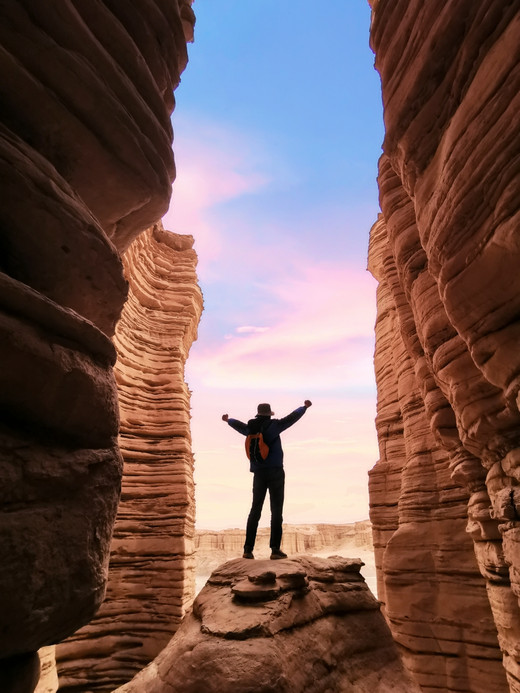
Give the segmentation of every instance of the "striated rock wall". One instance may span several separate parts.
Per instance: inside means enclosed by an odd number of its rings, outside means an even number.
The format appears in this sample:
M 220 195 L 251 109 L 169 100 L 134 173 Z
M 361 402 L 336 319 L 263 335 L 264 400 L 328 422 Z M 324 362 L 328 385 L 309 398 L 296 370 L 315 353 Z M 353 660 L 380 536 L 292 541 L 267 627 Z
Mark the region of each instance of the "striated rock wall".
M 518 162 L 520 155 L 520 9 L 517 2 L 454 0 L 439 5 L 416 0 L 374 1 L 371 39 L 381 77 L 386 131 L 379 173 L 381 215 L 371 234 L 369 268 L 379 281 L 375 363 L 378 386 L 377 426 L 381 455 L 369 478 L 380 599 L 384 601 L 387 618 L 407 664 L 424 691 L 519 691 L 519 621 L 518 481 L 520 477 L 520 352 L 516 349 L 520 327 L 520 245 L 518 241 L 520 186 Z
M 420 693 L 401 665 L 395 645 L 377 603 L 359 573 L 360 563 L 354 559 L 301 557 L 297 559 L 280 561 L 235 559 L 225 564 L 213 573 L 175 636 L 151 665 L 120 689 L 118 693 L 221 693 L 262 691 L 266 693 L 384 693 L 390 691 Z
M 184 381 L 184 367 L 191 344 L 196 338 L 202 307 L 202 298 L 196 275 L 196 255 L 192 248 L 194 238 L 170 233 L 157 223 L 134 242 L 124 256 L 125 274 L 129 282 L 129 296 L 116 330 L 115 343 L 119 357 L 115 369 L 121 414 L 120 447 L 124 461 L 122 492 L 113 536 L 106 598 L 94 619 L 56 649 L 61 691 L 110 691 L 126 681 L 157 655 L 173 635 L 194 595 L 194 570 L 193 545 L 195 504 L 190 429 L 189 391 Z
M 425 689 L 484 691 L 503 679 L 500 650 L 483 580 L 479 572 L 470 536 L 466 533 L 469 493 L 451 478 L 449 456 L 433 435 L 416 371 L 420 364 L 414 362 L 403 341 L 399 319 L 404 304 L 397 307 L 386 282 L 380 279 L 375 360 L 378 385 L 378 413 L 376 421 L 380 444 L 380 459 L 370 475 L 371 515 L 373 524 L 379 598 L 385 603 L 385 610 L 395 637 L 404 648 L 407 665 Z M 384 226 L 381 220 L 373 230 L 371 253 L 375 253 L 377 244 L 384 240 Z M 430 390 L 426 398 L 435 394 Z
M 128 291 L 119 254 L 139 233 L 162 216 L 168 207 L 174 173 L 170 116 L 174 103 L 172 92 L 187 61 L 186 44 L 194 22 L 189 0 L 136 0 L 129 4 L 115 0 L 63 0 L 56 4 L 21 0 L 0 5 L 0 176 L 3 184 L 0 211 L 0 414 L 0 556 L 0 690 L 10 691 L 14 673 L 25 661 L 29 691 L 37 661 L 35 650 L 65 638 L 92 617 L 104 596 L 112 529 L 119 498 L 122 463 L 117 441 L 119 421 L 116 386 L 112 370 L 117 357 L 111 339 Z

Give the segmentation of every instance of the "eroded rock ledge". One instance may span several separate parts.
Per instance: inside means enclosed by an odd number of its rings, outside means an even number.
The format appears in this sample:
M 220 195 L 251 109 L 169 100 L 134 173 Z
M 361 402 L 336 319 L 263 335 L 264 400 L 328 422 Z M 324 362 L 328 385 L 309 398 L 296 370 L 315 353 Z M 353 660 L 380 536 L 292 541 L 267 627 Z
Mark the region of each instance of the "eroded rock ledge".
M 280 561 L 235 559 L 224 564 L 212 574 L 177 633 L 156 660 L 116 693 L 234 693 L 238 690 L 242 693 L 328 693 L 380 693 L 391 690 L 414 693 L 419 691 L 404 672 L 388 628 L 379 609 L 379 604 L 367 587 L 359 572 L 360 559 L 299 557 Z

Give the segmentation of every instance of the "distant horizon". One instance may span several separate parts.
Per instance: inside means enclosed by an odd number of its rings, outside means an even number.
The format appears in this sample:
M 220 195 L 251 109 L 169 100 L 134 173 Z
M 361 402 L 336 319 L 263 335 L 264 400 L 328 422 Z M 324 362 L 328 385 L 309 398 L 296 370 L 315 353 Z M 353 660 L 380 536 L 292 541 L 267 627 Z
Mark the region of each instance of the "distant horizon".
M 366 519 L 349 522 L 338 523 L 316 522 L 288 523 L 284 522 L 282 527 L 297 527 L 320 526 L 350 526 L 366 522 L 371 523 L 370 518 L 368 516 Z M 238 527 L 228 527 L 220 529 L 216 529 L 204 527 L 195 526 L 195 531 L 221 532 L 230 531 L 241 531 L 245 532 L 245 526 Z M 269 525 L 260 526 L 259 524 L 258 531 L 264 530 L 269 531 L 270 527 Z

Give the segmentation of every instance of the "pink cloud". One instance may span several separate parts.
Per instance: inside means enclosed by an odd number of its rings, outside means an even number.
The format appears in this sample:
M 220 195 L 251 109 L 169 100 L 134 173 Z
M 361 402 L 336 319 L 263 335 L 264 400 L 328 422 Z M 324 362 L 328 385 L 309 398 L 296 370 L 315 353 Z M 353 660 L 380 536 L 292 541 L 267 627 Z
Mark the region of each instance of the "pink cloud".
M 258 317 L 263 328 L 237 327 L 235 334 L 217 343 L 194 345 L 187 369 L 205 387 L 232 387 L 254 388 L 262 384 L 277 390 L 296 387 L 302 380 L 319 389 L 337 388 L 340 383 L 345 387 L 360 387 L 373 382 L 372 344 L 375 315 L 374 280 L 366 271 L 349 270 L 331 263 L 301 267 L 299 273 L 292 277 L 284 277 L 264 288 L 266 299 L 263 308 L 260 300 Z
M 207 334 L 192 346 L 185 374 L 192 394 L 192 430 L 197 490 L 197 523 L 199 527 L 243 527 L 249 509 L 251 477 L 244 454 L 243 439 L 220 420 L 223 412 L 244 420 L 254 415 L 258 401 L 269 401 L 278 417 L 285 415 L 308 398 L 315 402 L 304 418 L 284 434 L 287 481 L 286 522 L 350 522 L 368 517 L 367 473 L 378 457 L 374 425 L 375 399 L 373 392 L 373 330 L 375 318 L 375 281 L 363 268 L 355 269 L 342 259 L 320 260 L 321 245 L 331 241 L 317 229 L 315 247 L 308 252 L 298 242 L 298 229 L 290 227 L 290 220 L 269 226 L 270 243 L 263 233 L 265 220 L 254 217 L 231 218 L 222 213 L 224 203 L 265 191 L 268 186 L 287 183 L 292 174 L 254 138 L 223 127 L 193 121 L 184 133 L 185 124 L 177 118 L 175 149 L 178 171 L 171 208 L 164 220 L 165 228 L 194 235 L 203 291 L 225 288 L 228 293 L 255 298 L 238 305 L 230 305 L 226 318 L 226 336 Z M 254 304 L 254 314 L 247 315 L 248 306 Z M 268 524 L 267 509 L 261 524 Z M 354 392 L 369 393 L 356 398 Z
M 196 241 L 195 246 L 199 259 L 199 271 L 204 275 L 212 262 L 219 258 L 223 249 L 222 232 L 213 216 L 213 209 L 219 204 L 262 189 L 270 180 L 264 155 L 260 154 L 261 146 L 249 136 L 221 125 L 194 120 L 187 125 L 179 117 L 177 124 L 180 130 L 187 129 L 174 145 L 177 173 L 170 208 L 162 220 L 165 228 L 174 232 L 193 235 Z
M 240 326 L 235 329 L 238 334 L 259 334 L 268 331 L 270 327 L 265 327 L 251 326 Z

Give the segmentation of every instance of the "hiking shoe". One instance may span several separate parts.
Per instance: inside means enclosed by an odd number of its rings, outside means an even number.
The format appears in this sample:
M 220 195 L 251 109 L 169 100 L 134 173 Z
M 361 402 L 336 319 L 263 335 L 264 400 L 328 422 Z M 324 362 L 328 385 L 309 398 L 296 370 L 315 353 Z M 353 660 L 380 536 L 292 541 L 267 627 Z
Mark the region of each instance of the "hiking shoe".
M 249 551 L 245 551 L 243 554 L 243 558 L 246 559 L 254 559 L 254 557 L 253 553 Z
M 278 549 L 273 549 L 271 554 L 270 559 L 276 560 L 277 559 L 283 559 L 287 558 L 287 554 Z

